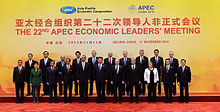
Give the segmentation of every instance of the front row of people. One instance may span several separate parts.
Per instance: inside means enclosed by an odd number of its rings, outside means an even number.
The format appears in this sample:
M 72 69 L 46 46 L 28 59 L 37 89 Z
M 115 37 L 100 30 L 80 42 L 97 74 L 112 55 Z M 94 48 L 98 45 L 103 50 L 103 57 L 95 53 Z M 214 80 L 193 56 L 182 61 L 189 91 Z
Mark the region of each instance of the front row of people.
M 76 67 L 78 67 L 77 72 L 73 70 L 71 64 L 71 59 L 67 58 L 65 66 L 63 68 L 63 73 L 62 77 L 59 77 L 59 72 L 58 68 L 54 66 L 56 62 L 52 60 L 50 63 L 50 67 L 47 67 L 46 72 L 46 78 L 45 76 L 46 83 L 49 88 L 49 96 L 50 94 L 49 102 L 52 103 L 53 101 L 53 92 L 54 94 L 54 102 L 56 103 L 58 102 L 57 95 L 57 87 L 60 81 L 64 87 L 64 103 L 72 103 L 72 88 L 74 83 L 79 83 L 80 95 L 80 103 L 87 103 L 88 95 L 88 83 L 90 83 L 91 76 L 91 72 L 89 63 L 85 62 L 87 56 L 83 55 L 80 64 Z M 96 85 L 97 95 L 97 103 L 105 103 L 105 84 L 109 81 L 109 83 L 113 85 L 114 91 L 114 99 L 113 103 L 118 103 L 116 102 L 122 103 L 122 86 L 125 82 L 125 68 L 119 64 L 121 62 L 117 59 L 115 59 L 115 64 L 112 68 L 111 73 L 106 73 L 108 72 L 105 64 L 103 64 L 103 58 L 99 56 L 97 65 L 95 67 L 95 71 L 93 77 L 94 81 Z M 177 80 L 178 84 L 180 87 L 180 103 L 186 102 L 187 104 L 189 101 L 189 87 L 191 80 L 191 72 L 189 67 L 185 65 L 187 60 L 183 59 L 181 61 L 181 65 L 178 69 Z M 139 93 L 138 88 L 141 83 L 142 79 L 141 71 L 136 63 L 134 58 L 131 59 L 131 64 L 126 70 L 126 76 L 128 80 L 130 92 L 130 103 L 134 102 L 133 101 L 133 90 L 135 87 L 135 102 L 138 103 L 139 101 Z M 148 90 L 148 102 L 156 102 L 156 87 L 159 82 L 159 73 L 157 69 L 153 67 L 153 62 L 148 62 L 148 68 L 145 69 L 144 74 L 144 81 L 147 86 Z M 174 69 L 170 64 L 170 59 L 166 59 L 165 62 L 166 66 L 162 70 L 162 84 L 164 85 L 165 95 L 166 98 L 165 103 L 172 103 L 172 88 L 175 83 L 175 73 Z M 13 75 L 13 82 L 15 83 L 16 93 L 16 103 L 23 103 L 24 97 L 25 74 L 25 69 L 22 65 L 22 60 L 18 60 L 18 66 L 14 68 Z M 43 84 L 43 76 L 42 70 L 38 67 L 38 63 L 34 63 L 34 68 L 30 72 L 30 82 L 27 82 L 32 86 L 33 94 L 33 103 L 35 103 L 35 90 L 37 93 L 37 103 L 39 103 L 40 88 Z M 67 98 L 67 91 L 69 88 L 69 98 Z M 185 97 L 184 99 L 183 90 L 185 90 Z M 19 92 L 21 95 L 20 97 Z

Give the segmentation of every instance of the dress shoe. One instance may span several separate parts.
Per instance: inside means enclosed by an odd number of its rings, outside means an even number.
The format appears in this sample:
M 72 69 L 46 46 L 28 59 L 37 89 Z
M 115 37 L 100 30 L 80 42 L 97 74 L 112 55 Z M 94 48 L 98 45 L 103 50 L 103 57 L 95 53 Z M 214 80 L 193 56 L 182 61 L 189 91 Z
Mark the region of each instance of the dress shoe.
M 82 101 L 81 99 L 79 103 L 84 103 L 83 99 Z
M 50 100 L 49 103 L 52 103 L 52 100 Z
M 117 103 L 116 99 L 115 101 L 114 99 L 113 103 Z
M 122 102 L 120 99 L 119 101 L 120 105 Z
M 131 101 L 130 99 L 129 103 L 133 103 L 132 99 Z
M 189 103 L 189 101 L 185 101 L 185 103 Z
M 55 103 L 58 103 L 57 99 L 56 101 L 55 99 Z

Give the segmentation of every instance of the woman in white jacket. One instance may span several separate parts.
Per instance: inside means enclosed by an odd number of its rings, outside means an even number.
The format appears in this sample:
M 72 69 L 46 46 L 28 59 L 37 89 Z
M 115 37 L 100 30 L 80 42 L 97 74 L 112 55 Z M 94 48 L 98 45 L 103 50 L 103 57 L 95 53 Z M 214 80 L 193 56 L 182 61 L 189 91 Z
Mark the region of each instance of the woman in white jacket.
M 148 68 L 145 69 L 144 76 L 145 83 L 147 84 L 148 92 L 148 101 L 149 103 L 153 102 L 156 103 L 156 86 L 158 83 L 159 79 L 158 72 L 157 68 L 153 68 L 153 66 L 152 62 L 149 62 L 148 64 Z M 153 93 L 153 98 L 151 94 Z

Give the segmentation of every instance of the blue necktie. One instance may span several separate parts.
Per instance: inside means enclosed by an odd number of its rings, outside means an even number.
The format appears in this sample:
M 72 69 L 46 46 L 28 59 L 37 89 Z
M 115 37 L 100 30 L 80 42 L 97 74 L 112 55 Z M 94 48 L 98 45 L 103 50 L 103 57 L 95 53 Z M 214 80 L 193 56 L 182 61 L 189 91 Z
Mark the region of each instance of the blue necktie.
M 172 64 L 172 59 L 170 57 L 170 64 Z
M 124 64 L 126 67 L 126 57 L 124 60 Z
M 99 71 L 101 71 L 101 65 L 99 65 Z
M 93 64 L 95 64 L 95 59 L 93 57 Z

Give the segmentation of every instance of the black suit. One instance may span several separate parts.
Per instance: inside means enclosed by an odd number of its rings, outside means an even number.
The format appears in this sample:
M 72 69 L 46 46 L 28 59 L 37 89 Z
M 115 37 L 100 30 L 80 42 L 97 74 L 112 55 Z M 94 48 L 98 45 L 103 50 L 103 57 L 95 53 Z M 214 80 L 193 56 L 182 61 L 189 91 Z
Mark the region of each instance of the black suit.
M 102 64 L 101 65 L 97 64 L 96 65 L 94 69 L 95 69 L 94 78 L 95 82 L 96 80 L 96 88 L 97 92 L 98 102 L 105 102 L 105 80 L 107 80 L 107 72 L 106 65 Z
M 42 75 L 43 79 L 43 91 L 45 95 L 49 95 L 49 87 L 46 83 L 46 71 L 47 67 L 50 67 L 50 62 L 53 60 L 51 59 L 49 57 L 45 66 L 44 59 L 44 58 L 40 60 L 40 68 L 42 71 L 42 73 L 43 77 Z
M 60 78 L 59 83 L 59 94 L 61 97 L 63 92 L 62 91 L 63 86 L 61 82 L 63 79 L 62 80 L 63 76 L 63 68 L 64 68 L 66 64 L 64 60 L 63 62 L 60 61 L 56 63 L 56 67 L 58 68 L 59 80 Z
M 93 95 L 93 79 L 95 70 L 95 66 L 98 62 L 97 59 L 98 61 L 98 57 L 94 57 L 96 58 L 94 62 L 93 61 L 93 57 L 89 57 L 88 60 L 89 65 L 90 63 L 91 70 L 92 74 L 91 72 L 90 86 L 90 95 Z
M 188 83 L 191 83 L 191 72 L 190 67 L 186 66 L 185 67 L 184 72 L 182 67 L 182 66 L 178 68 L 178 71 L 177 82 L 180 83 L 180 99 L 183 103 L 184 100 L 183 91 L 185 88 L 185 102 L 188 102 L 189 100 L 189 92 L 188 88 L 189 90 L 188 85 Z
M 120 61 L 120 65 L 123 66 L 124 70 L 125 84 L 123 84 L 122 85 L 122 94 L 124 95 L 125 94 L 125 90 L 126 90 L 128 96 L 129 94 L 129 86 L 130 88 L 128 81 L 128 68 L 131 64 L 131 58 L 128 58 L 127 56 L 126 62 L 125 64 L 124 57 L 119 60 Z M 125 86 L 125 85 L 126 83 L 126 89 Z
M 53 69 L 50 67 L 48 67 L 46 71 L 46 82 L 50 83 L 49 84 L 49 89 L 50 99 L 49 99 L 52 103 L 52 97 L 54 91 L 54 93 L 55 102 L 57 102 L 57 83 L 59 83 L 59 78 L 58 69 L 59 68 L 55 67 Z
M 135 67 L 131 65 L 131 66 L 128 67 L 128 78 L 130 89 L 130 100 L 132 103 L 133 99 L 133 86 L 135 86 L 135 93 L 136 101 L 140 100 L 139 99 L 139 92 L 138 88 L 139 84 L 139 80 L 140 82 L 142 77 L 140 70 L 140 67 L 137 65 L 135 65 Z
M 64 80 L 62 80 L 64 83 L 64 102 L 67 102 L 67 90 L 69 87 L 69 101 L 71 104 L 72 100 L 72 82 L 75 81 L 75 78 L 73 70 L 71 64 L 68 69 L 67 66 L 69 65 L 65 65 L 63 68 L 63 74 L 62 79 Z
M 141 62 L 141 57 L 140 56 L 136 57 L 136 66 L 137 64 L 139 68 L 140 67 L 141 81 L 141 85 L 139 85 L 138 91 L 139 89 L 139 94 L 143 93 L 141 94 L 145 95 L 145 90 L 146 92 L 145 87 L 144 76 L 144 72 L 147 67 L 148 69 L 148 58 L 145 56 L 144 55 Z M 141 87 L 142 84 L 142 89 Z
M 78 66 L 78 73 L 79 71 L 77 78 L 78 81 L 79 79 L 80 94 L 80 102 L 87 102 L 88 94 L 88 80 L 90 80 L 91 75 L 91 71 L 89 63 L 85 62 L 85 66 L 83 70 L 82 63 L 84 62 L 80 62 L 80 64 Z
M 18 103 L 23 102 L 24 98 L 24 86 L 26 71 L 25 69 L 22 65 L 21 71 L 20 69 L 20 73 L 18 67 L 18 66 L 14 68 L 13 73 L 13 82 L 15 83 L 16 95 L 16 102 Z M 19 92 L 21 95 L 22 96 L 19 96 Z
M 176 77 L 178 70 L 179 64 L 178 59 L 174 58 L 173 57 L 171 62 L 171 58 L 167 58 L 170 60 L 170 65 L 174 68 L 175 76 L 175 84 L 176 82 L 177 77 Z M 176 84 L 172 86 L 174 87 L 172 88 L 173 90 L 173 95 L 176 95 Z
M 75 59 L 73 59 L 72 64 L 73 68 L 72 66 L 74 72 L 75 72 L 75 95 L 78 95 L 78 89 L 79 83 L 77 83 L 77 79 L 76 76 L 80 75 L 77 73 L 79 73 L 78 70 L 79 72 L 78 67 L 79 63 L 80 65 L 81 60 L 79 57 L 79 62 L 77 62 L 77 58 Z
M 164 85 L 165 94 L 166 98 L 166 101 L 164 102 L 172 102 L 172 88 L 173 84 L 175 81 L 175 72 L 173 67 L 171 65 L 168 70 L 166 67 L 166 65 L 162 70 L 162 81 Z
M 117 58 L 112 57 L 111 64 L 109 58 L 110 57 L 104 59 L 104 64 L 106 65 L 107 73 L 107 77 L 108 75 L 107 80 L 108 80 L 107 85 L 107 94 L 110 95 L 110 94 L 113 95 L 113 86 L 110 82 L 111 70 L 113 65 L 114 67 L 115 63 L 115 59 Z
M 112 73 L 111 77 L 111 81 L 113 81 L 114 95 L 114 101 L 117 101 L 117 87 L 119 90 L 119 101 L 122 101 L 122 81 L 126 80 L 125 79 L 124 74 L 124 68 L 122 66 L 118 65 L 119 66 L 119 70 L 114 67 L 117 65 L 113 66 L 112 67 L 112 72 L 110 73 Z
M 26 73 L 26 77 L 24 78 L 26 78 L 27 86 L 27 95 L 30 95 L 31 94 L 30 87 L 30 73 L 31 69 L 34 69 L 34 64 L 38 62 L 34 60 L 33 59 L 30 67 L 29 60 L 25 62 Z
M 149 60 L 153 63 L 153 67 L 156 68 L 157 68 L 158 72 L 159 79 L 158 90 L 158 94 L 161 95 L 161 80 L 162 70 L 164 63 L 163 58 L 159 56 L 158 57 L 158 61 L 156 61 L 155 57 L 153 57 Z

